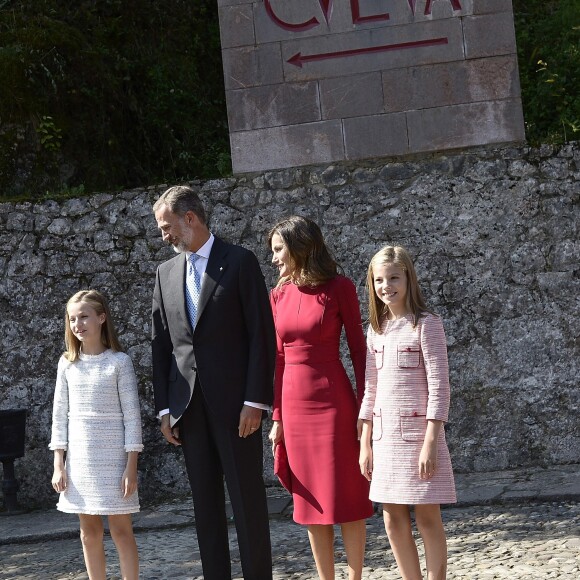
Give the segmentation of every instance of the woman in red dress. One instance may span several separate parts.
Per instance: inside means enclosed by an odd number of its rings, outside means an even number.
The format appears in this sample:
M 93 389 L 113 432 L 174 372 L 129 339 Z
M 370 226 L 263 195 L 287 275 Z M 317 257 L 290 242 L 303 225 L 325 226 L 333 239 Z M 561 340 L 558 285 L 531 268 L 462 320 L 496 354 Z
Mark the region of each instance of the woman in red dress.
M 277 335 L 277 355 L 272 429 L 269 436 L 274 449 L 283 440 L 287 452 L 294 505 L 294 521 L 306 525 L 319 577 L 324 580 L 334 579 L 334 524 L 340 524 L 351 580 L 361 579 L 366 537 L 365 519 L 373 514 L 372 504 L 368 498 L 369 487 L 358 466 L 359 438 L 358 410 L 364 394 L 364 377 L 366 354 L 366 344 L 362 328 L 359 304 L 354 284 L 347 278 L 337 273 L 337 264 L 329 253 L 317 224 L 305 217 L 293 216 L 276 224 L 268 235 L 273 254 L 272 263 L 279 268 L 280 279 L 270 295 Z M 356 380 L 356 396 L 341 361 L 339 351 L 341 332 L 344 327 Z

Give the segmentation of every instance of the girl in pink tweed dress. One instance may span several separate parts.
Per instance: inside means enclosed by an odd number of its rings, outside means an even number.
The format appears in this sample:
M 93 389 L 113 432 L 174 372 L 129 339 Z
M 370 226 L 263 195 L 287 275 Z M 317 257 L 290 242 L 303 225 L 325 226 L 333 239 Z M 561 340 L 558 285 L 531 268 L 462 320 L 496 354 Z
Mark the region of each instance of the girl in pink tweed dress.
M 365 393 L 359 416 L 364 421 L 359 461 L 362 474 L 371 482 L 369 499 L 382 503 L 386 531 L 403 580 L 422 580 L 422 575 L 417 549 L 413 538 L 409 506 L 414 505 L 417 528 L 424 541 L 428 580 L 438 580 L 446 578 L 447 553 L 446 540 L 440 513 L 440 504 L 456 503 L 456 497 L 452 468 L 443 427 L 448 417 L 450 395 L 446 341 L 441 319 L 427 310 L 419 287 L 411 257 L 402 247 L 387 246 L 378 252 L 370 262 L 367 279 L 370 323 L 367 335 L 367 352 Z

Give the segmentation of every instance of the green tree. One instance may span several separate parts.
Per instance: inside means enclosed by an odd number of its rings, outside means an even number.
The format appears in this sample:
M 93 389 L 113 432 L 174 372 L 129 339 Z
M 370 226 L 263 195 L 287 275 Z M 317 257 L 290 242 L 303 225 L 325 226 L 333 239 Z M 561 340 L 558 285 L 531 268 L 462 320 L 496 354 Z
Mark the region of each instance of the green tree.
M 15 195 L 40 196 L 46 191 L 115 189 L 217 176 L 231 171 L 216 0 L 103 0 L 67 2 L 60 0 L 0 0 L 0 197 Z M 580 132 L 580 2 L 576 0 L 513 0 L 524 113 L 528 140 L 534 145 L 543 142 L 556 143 L 577 139 Z
M 89 190 L 139 186 L 152 183 L 218 175 L 229 170 L 229 149 L 216 0 L 167 0 L 163 2 L 144 0 L 106 0 L 73 2 L 38 0 L 14 2 L 0 0 L 0 133 L 0 187 L 3 193 L 44 193 L 44 189 L 85 186 Z
M 515 24 L 524 113 L 527 138 L 534 145 L 544 142 L 557 143 L 578 139 L 580 135 L 580 0 L 514 0 Z

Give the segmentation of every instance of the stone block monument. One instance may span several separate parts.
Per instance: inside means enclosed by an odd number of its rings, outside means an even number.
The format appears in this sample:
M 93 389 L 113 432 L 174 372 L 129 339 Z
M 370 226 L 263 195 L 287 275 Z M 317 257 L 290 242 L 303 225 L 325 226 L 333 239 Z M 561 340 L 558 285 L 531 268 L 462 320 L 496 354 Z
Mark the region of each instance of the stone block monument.
M 477 145 L 524 140 L 524 131 L 511 0 L 218 0 L 224 73 L 233 168 L 238 173 L 347 160 L 445 150 Z

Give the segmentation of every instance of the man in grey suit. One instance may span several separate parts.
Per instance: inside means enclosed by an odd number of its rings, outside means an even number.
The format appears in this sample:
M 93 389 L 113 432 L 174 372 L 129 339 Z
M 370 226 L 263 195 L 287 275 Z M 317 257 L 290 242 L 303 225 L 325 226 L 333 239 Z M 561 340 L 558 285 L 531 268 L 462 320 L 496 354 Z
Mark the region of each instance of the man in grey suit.
M 266 497 L 262 475 L 263 467 L 261 422 L 264 411 L 271 405 L 275 349 L 274 326 L 263 276 L 256 258 L 249 250 L 222 241 L 209 231 L 203 206 L 195 192 L 189 187 L 177 186 L 167 190 L 152 207 L 164 240 L 173 246 L 178 255 L 158 267 L 152 307 L 152 336 L 153 382 L 156 411 L 161 419 L 161 431 L 169 443 L 182 446 L 193 497 L 197 532 L 205 580 L 223 580 L 232 578 L 223 482 L 225 476 L 234 515 L 244 579 L 267 580 L 272 578 L 271 551 Z

